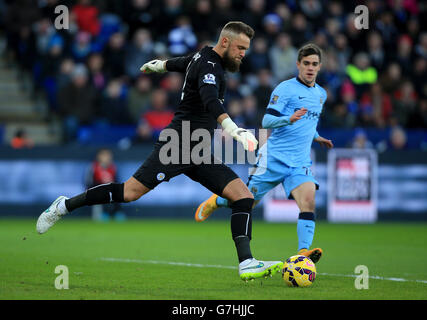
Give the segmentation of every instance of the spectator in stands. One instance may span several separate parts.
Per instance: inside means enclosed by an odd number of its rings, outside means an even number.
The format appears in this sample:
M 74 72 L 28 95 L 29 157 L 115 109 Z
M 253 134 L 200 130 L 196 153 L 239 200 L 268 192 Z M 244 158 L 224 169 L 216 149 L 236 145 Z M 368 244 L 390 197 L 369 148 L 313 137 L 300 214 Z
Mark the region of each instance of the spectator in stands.
M 249 25 L 256 30 L 262 30 L 263 26 L 263 18 L 265 14 L 265 7 L 266 5 L 265 0 L 247 0 L 249 1 L 245 1 L 245 7 L 243 11 L 242 17 L 242 21 Z
M 359 106 L 356 99 L 356 91 L 353 84 L 348 80 L 344 80 L 343 84 L 340 91 L 341 91 L 341 95 L 343 104 L 346 106 L 346 117 L 349 119 L 344 123 L 350 123 L 355 126 L 357 117 L 359 110 Z M 341 111 L 340 114 L 342 114 Z
M 353 64 L 349 64 L 346 69 L 346 73 L 354 85 L 356 89 L 356 93 L 358 97 L 372 84 L 376 82 L 378 75 L 376 70 L 372 65 L 371 67 L 370 59 L 367 53 L 363 52 L 360 52 L 355 55 L 353 60 Z
M 74 40 L 72 44 L 71 50 L 73 58 L 77 63 L 81 63 L 85 61 L 89 55 L 95 51 L 93 46 L 92 45 L 91 40 L 91 36 L 90 32 L 80 31 L 75 36 Z
M 366 33 L 363 29 L 361 30 L 358 29 L 355 22 L 356 16 L 352 11 L 349 11 L 353 13 L 351 13 L 346 16 L 345 20 L 344 29 L 343 31 L 348 41 L 348 43 L 351 47 L 356 49 L 359 50 L 364 50 L 366 41 L 365 37 Z
M 360 128 L 355 130 L 354 137 L 352 141 L 351 142 L 350 147 L 356 149 L 369 149 L 373 148 L 373 144 L 368 138 L 366 132 L 362 129 Z
M 343 5 L 341 1 L 335 0 L 330 0 L 332 1 L 328 1 L 326 11 L 330 17 L 338 20 L 340 24 L 340 28 L 342 28 L 343 27 L 345 23 L 345 19 Z
M 325 114 L 323 118 L 321 123 L 323 127 L 330 128 L 339 128 L 348 129 L 353 127 L 355 122 L 355 116 L 349 112 L 346 104 L 342 101 L 338 101 L 337 103 L 332 106 L 332 110 L 325 110 Z
M 240 93 L 239 88 L 241 85 L 241 80 L 240 76 L 236 73 L 232 73 L 231 75 L 230 73 L 227 83 L 227 88 L 225 91 L 224 103 L 225 107 L 227 107 L 229 102 L 233 99 L 240 99 L 242 98 L 242 94 Z
M 211 17 L 212 21 L 216 27 L 216 31 L 218 32 L 220 31 L 218 26 L 222 26 L 226 24 L 227 22 L 236 20 L 237 19 L 241 18 L 241 15 L 240 15 L 233 10 L 232 4 L 232 0 L 214 0 L 214 9 Z
M 407 73 L 411 72 L 412 66 L 413 61 L 412 60 L 413 57 L 412 52 L 413 42 L 411 38 L 409 36 L 405 35 L 401 35 L 399 38 L 397 45 L 397 52 L 394 58 L 392 59 L 397 62 L 398 62 L 401 67 L 404 74 L 409 74 Z
M 113 183 L 118 181 L 118 173 L 117 168 L 114 162 L 112 150 L 108 149 L 100 149 L 97 153 L 95 159 L 90 166 L 86 174 L 86 179 L 85 183 L 87 189 L 94 187 L 101 184 Z M 121 203 L 112 203 L 112 204 L 92 206 L 92 215 L 94 219 L 106 222 L 113 218 L 117 221 L 122 221 L 126 220 L 126 216 L 121 210 Z M 101 210 L 99 217 L 96 213 L 99 206 Z
M 94 5 L 93 5 L 91 0 L 78 0 L 77 4 L 72 8 L 71 12 L 78 26 L 79 30 L 87 32 L 93 36 L 97 36 L 99 34 L 101 26 L 98 18 L 99 12 L 98 8 Z
M 71 82 L 72 74 L 73 71 L 75 66 L 74 60 L 71 58 L 67 57 L 62 60 L 60 65 L 59 70 L 56 76 L 56 80 L 58 91 L 69 84 Z
M 416 44 L 415 49 L 415 54 L 422 58 L 427 59 L 427 32 L 425 31 L 419 35 L 419 42 Z
M 407 33 L 415 43 L 419 38 L 420 30 L 420 23 L 416 16 L 411 16 L 413 17 L 409 18 L 406 28 L 407 29 Z M 415 50 L 417 53 L 417 47 L 416 45 Z
M 82 64 L 77 64 L 74 68 L 71 77 L 71 82 L 58 91 L 58 98 L 59 110 L 64 120 L 64 142 L 70 142 L 74 141 L 77 135 L 78 129 L 81 124 L 88 124 L 93 121 L 96 111 L 96 93 L 94 88 L 88 83 L 88 73 L 86 67 Z
M 56 77 L 59 72 L 61 64 L 63 57 L 63 43 L 62 38 L 59 37 L 50 42 L 47 53 L 41 60 L 41 77 L 42 83 L 46 97 L 49 106 L 49 110 L 56 112 L 58 110 L 57 99 L 58 86 L 57 77 Z
M 35 35 L 33 31 L 30 26 L 22 26 L 20 29 L 16 39 L 14 39 L 14 42 L 17 42 L 16 56 L 20 64 L 20 68 L 21 74 L 26 76 L 30 74 L 34 70 L 32 70 L 37 58 L 34 53 L 36 52 Z
M 275 8 L 274 12 L 280 17 L 281 21 L 281 32 L 284 32 L 289 33 L 289 32 L 291 28 L 292 14 L 289 8 L 285 3 L 279 2 L 278 2 Z
M 101 105 L 100 112 L 103 119 L 107 120 L 108 123 L 112 125 L 125 125 L 131 123 L 127 103 L 127 95 L 125 86 L 120 80 L 114 79 L 116 80 L 111 80 L 108 84 L 101 100 Z
M 166 37 L 170 31 L 174 28 L 179 17 L 184 15 L 184 9 L 182 0 L 162 0 L 162 4 L 160 7 L 160 11 L 159 16 L 157 20 L 156 28 L 160 36 Z
M 387 56 L 385 51 L 383 47 L 381 36 L 377 31 L 373 31 L 369 33 L 367 41 L 367 47 L 368 45 L 367 52 L 368 54 L 372 63 L 372 66 L 380 73 L 384 71 L 387 61 Z
M 150 141 L 155 140 L 159 137 L 160 133 L 171 121 L 174 116 L 174 111 L 173 113 L 167 104 L 167 92 L 162 89 L 157 89 L 152 92 L 151 104 L 149 109 L 141 115 L 140 121 L 137 130 L 137 141 Z
M 138 29 L 134 34 L 132 43 L 126 48 L 125 61 L 125 67 L 126 75 L 130 77 L 134 81 L 140 74 L 140 67 L 145 63 L 153 59 L 153 53 L 154 45 L 152 41 L 150 31 L 146 29 Z
M 390 53 L 395 48 L 395 44 L 398 34 L 398 30 L 394 21 L 393 14 L 388 10 L 384 10 L 379 17 L 375 22 L 375 26 L 377 30 L 379 30 L 385 46 L 384 49 Z
M 24 27 L 30 29 L 33 24 L 41 18 L 41 14 L 36 2 L 31 0 L 17 0 L 15 1 L 9 1 L 9 6 L 7 9 L 5 18 L 4 25 L 6 32 L 7 39 L 8 51 L 12 56 L 14 58 L 19 57 L 19 51 L 21 49 L 19 41 L 21 32 Z
M 262 69 L 270 69 L 271 65 L 270 58 L 268 54 L 268 43 L 266 38 L 262 37 L 256 37 L 253 41 L 252 49 L 247 55 L 245 59 L 246 63 L 241 65 L 241 73 L 245 75 L 249 73 L 256 73 Z
M 242 127 L 245 125 L 245 117 L 241 99 L 232 99 L 228 104 L 227 112 L 236 124 L 237 126 Z
M 282 21 L 279 15 L 275 13 L 268 13 L 263 19 L 263 30 L 264 36 L 267 40 L 268 46 L 269 48 L 274 42 L 274 41 L 279 34 L 282 29 Z
M 275 42 L 269 50 L 269 55 L 271 62 L 271 67 L 274 78 L 274 82 L 277 83 L 291 78 L 296 75 L 297 69 L 295 61 L 297 60 L 297 49 L 292 45 L 291 38 L 288 33 L 280 33 L 277 37 Z
M 326 20 L 325 26 L 325 30 L 324 32 L 327 38 L 328 46 L 329 48 L 331 44 L 333 44 L 336 37 L 340 32 L 341 30 L 341 26 L 340 22 L 338 18 L 330 18 Z
M 298 3 L 301 10 L 315 30 L 319 29 L 322 26 L 323 12 L 322 2 L 318 0 L 302 0 L 298 2 Z
M 157 36 L 155 25 L 155 20 L 159 14 L 157 8 L 153 2 L 149 0 L 130 0 L 129 5 L 125 7 L 123 18 L 129 27 L 129 34 L 132 38 L 136 30 L 143 29 L 152 31 L 154 36 Z
M 90 84 L 94 87 L 99 96 L 106 86 L 108 81 L 107 77 L 104 71 L 104 60 L 101 54 L 97 53 L 93 53 L 88 57 L 87 62 L 88 69 L 89 73 L 89 80 Z
M 168 35 L 169 52 L 173 56 L 182 56 L 187 54 L 195 50 L 197 45 L 197 39 L 192 29 L 191 23 L 190 19 L 186 16 L 182 16 L 177 19 L 176 27 L 171 30 Z
M 399 64 L 395 62 L 393 62 L 389 64 L 385 73 L 383 73 L 379 81 L 384 91 L 389 94 L 393 94 L 398 88 L 402 80 L 402 73 L 401 68 Z
M 416 108 L 417 95 L 414 89 L 414 87 L 411 81 L 405 80 L 401 85 L 398 90 L 394 92 L 393 109 L 392 118 L 393 116 L 393 124 L 398 125 L 405 127 L 408 123 L 410 116 L 415 112 Z
M 152 83 L 151 78 L 143 75 L 140 75 L 136 81 L 134 86 L 131 87 L 129 91 L 129 111 L 132 123 L 137 124 L 140 120 L 141 114 L 145 113 L 150 106 L 150 102 L 152 90 Z
M 390 124 L 390 118 L 392 114 L 393 110 L 392 102 L 391 98 L 388 94 L 383 92 L 381 85 L 379 83 L 371 84 L 370 90 L 366 91 L 362 96 L 360 102 L 360 120 L 362 127 L 371 126 L 375 127 L 382 128 Z
M 329 47 L 328 40 L 326 33 L 322 30 L 319 30 L 315 35 L 313 41 L 316 45 L 320 47 L 322 51 L 326 51 Z
M 250 94 L 249 94 L 245 96 L 244 97 L 241 102 L 242 106 L 242 111 L 244 118 L 244 127 L 246 128 L 253 129 L 257 129 L 261 127 L 262 117 L 264 116 L 265 112 L 260 112 L 260 108 L 257 107 L 257 101 L 255 96 Z
M 427 58 L 417 57 L 413 64 L 413 68 L 411 76 L 411 79 L 414 85 L 416 91 L 418 95 L 422 95 L 427 96 Z
M 36 45 L 36 49 L 37 53 L 40 58 L 44 57 L 48 52 L 50 47 L 53 42 L 58 42 L 62 40 L 62 38 L 56 31 L 52 24 L 48 18 L 41 18 L 35 25 Z
M 25 129 L 19 128 L 15 133 L 12 139 L 11 138 L 10 146 L 15 149 L 31 148 L 35 145 L 32 139 L 28 137 L 27 133 Z
M 337 56 L 333 50 L 325 52 L 325 56 L 322 64 L 323 66 L 318 76 L 318 82 L 325 86 L 328 90 L 328 100 L 335 101 L 339 94 L 339 89 L 341 85 L 343 80 L 343 76 L 339 69 L 338 60 Z
M 337 57 L 338 66 L 338 70 L 345 74 L 345 70 L 350 60 L 350 59 L 352 52 L 351 48 L 348 44 L 348 42 L 347 38 L 344 33 L 339 33 L 335 38 L 334 46 Z
M 168 103 L 166 103 L 170 106 L 177 106 L 179 103 L 181 99 L 182 94 L 183 80 L 184 80 L 182 74 L 178 73 L 169 73 L 161 80 L 160 85 L 161 87 L 166 90 L 168 97 Z
M 388 144 L 389 148 L 396 150 L 399 150 L 406 149 L 407 145 L 407 136 L 405 130 L 404 130 L 399 126 L 393 126 L 391 130 L 389 138 L 389 142 Z
M 427 127 L 427 99 L 425 98 L 421 98 L 417 104 L 415 112 L 414 112 L 410 118 L 408 123 L 408 127 L 413 128 L 422 129 L 426 129 Z
M 273 90 L 272 85 L 272 77 L 270 69 L 260 69 L 257 74 L 257 81 L 258 83 L 256 87 L 253 92 L 256 98 L 259 112 L 263 113 L 269 102 L 272 90 Z
M 192 10 L 191 19 L 192 26 L 197 38 L 201 41 L 206 40 L 210 40 L 214 34 L 215 36 L 217 26 L 215 25 L 213 19 L 212 21 L 213 9 L 212 4 L 210 0 L 197 0 L 194 5 L 194 9 Z
M 107 45 L 103 52 L 104 61 L 105 61 L 104 65 L 108 78 L 115 79 L 121 77 L 125 75 L 125 59 L 126 55 L 125 46 L 126 46 L 125 37 L 122 32 L 118 31 L 111 35 Z
M 297 12 L 297 13 L 293 15 L 292 20 L 292 25 L 289 34 L 291 35 L 294 46 L 299 48 L 311 39 L 313 35 L 311 26 L 308 23 L 305 16 L 302 14 Z

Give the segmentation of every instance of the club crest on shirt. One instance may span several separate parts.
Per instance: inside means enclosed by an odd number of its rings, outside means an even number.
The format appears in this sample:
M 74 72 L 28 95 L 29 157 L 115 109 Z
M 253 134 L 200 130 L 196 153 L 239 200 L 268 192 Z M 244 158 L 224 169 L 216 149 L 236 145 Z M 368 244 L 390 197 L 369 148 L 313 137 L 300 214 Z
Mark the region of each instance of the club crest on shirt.
M 157 175 L 157 179 L 158 181 L 162 181 L 165 177 L 165 174 L 161 172 L 162 173 L 158 173 Z
M 274 95 L 271 100 L 270 103 L 271 104 L 276 104 L 278 100 L 279 96 L 278 95 Z
M 214 75 L 209 73 L 209 74 L 204 75 L 203 82 L 207 84 L 214 84 L 215 86 L 216 82 L 215 77 Z
M 258 188 L 256 187 L 252 187 L 251 190 L 250 190 L 253 195 L 254 195 L 258 192 Z

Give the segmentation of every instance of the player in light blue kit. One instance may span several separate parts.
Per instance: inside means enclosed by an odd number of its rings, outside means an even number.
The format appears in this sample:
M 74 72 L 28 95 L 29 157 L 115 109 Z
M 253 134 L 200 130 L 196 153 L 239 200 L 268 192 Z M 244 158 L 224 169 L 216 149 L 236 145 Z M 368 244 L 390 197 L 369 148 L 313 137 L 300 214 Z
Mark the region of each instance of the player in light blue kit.
M 312 163 L 310 156 L 312 141 L 316 141 L 321 145 L 330 148 L 334 147 L 332 141 L 319 136 L 316 129 L 322 109 L 327 97 L 326 91 L 315 82 L 316 78 L 321 66 L 321 51 L 319 47 L 313 44 L 308 44 L 299 49 L 297 62 L 296 62 L 299 72 L 297 77 L 281 82 L 273 91 L 262 122 L 264 128 L 272 129 L 272 133 L 265 144 L 259 149 L 257 161 L 250 175 L 247 183 L 249 190 L 253 193 L 256 205 L 266 193 L 280 183 L 282 183 L 288 198 L 294 198 L 300 211 L 297 225 L 298 245 L 298 253 L 308 257 L 314 262 L 318 262 L 322 254 L 322 249 L 318 248 L 310 249 L 313 240 L 315 227 L 315 191 L 319 186 L 310 169 Z M 196 221 L 204 221 L 219 207 L 228 207 L 228 201 L 214 194 L 200 205 L 197 210 L 195 216 Z

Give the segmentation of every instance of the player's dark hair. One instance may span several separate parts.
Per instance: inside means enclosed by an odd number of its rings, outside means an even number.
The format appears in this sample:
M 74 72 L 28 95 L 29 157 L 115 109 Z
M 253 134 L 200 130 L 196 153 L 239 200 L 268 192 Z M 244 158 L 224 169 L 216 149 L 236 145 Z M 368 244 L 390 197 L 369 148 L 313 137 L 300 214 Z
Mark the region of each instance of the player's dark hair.
M 298 52 L 298 62 L 300 62 L 303 58 L 308 56 L 311 55 L 318 55 L 319 59 L 319 62 L 321 62 L 322 58 L 322 52 L 320 48 L 316 44 L 310 43 L 301 47 Z
M 253 29 L 248 25 L 242 22 L 238 21 L 230 21 L 223 27 L 222 32 L 226 31 L 238 34 L 242 33 L 249 37 L 249 39 L 252 39 L 255 33 Z

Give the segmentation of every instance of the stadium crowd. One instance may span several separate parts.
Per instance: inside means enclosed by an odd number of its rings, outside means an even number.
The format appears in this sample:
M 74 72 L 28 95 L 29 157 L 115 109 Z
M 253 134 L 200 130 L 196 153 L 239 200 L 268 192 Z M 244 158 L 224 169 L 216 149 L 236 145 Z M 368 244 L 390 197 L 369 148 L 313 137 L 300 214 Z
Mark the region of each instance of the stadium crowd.
M 84 0 L 70 1 L 48 0 L 0 0 L 2 9 L 1 24 L 6 33 L 8 53 L 33 80 L 33 94 L 43 94 L 49 106 L 49 114 L 62 118 L 64 129 L 64 142 L 75 141 L 80 126 L 101 123 L 108 125 L 134 125 L 136 129 L 135 141 L 152 141 L 169 122 L 179 101 L 184 75 L 173 73 L 145 77 L 139 70 L 140 66 L 151 59 L 187 55 L 208 44 L 212 45 L 223 25 L 230 20 L 240 20 L 252 26 L 256 33 L 239 73 L 229 74 L 225 102 L 229 114 L 239 126 L 251 128 L 259 127 L 272 90 L 278 83 L 296 75 L 296 62 L 298 48 L 305 43 L 314 42 L 323 49 L 323 66 L 317 82 L 327 90 L 328 96 L 320 122 L 320 128 L 427 128 L 427 32 L 421 24 L 426 18 L 426 9 L 416 0 L 359 1 L 293 0 L 121 0 Z M 369 8 L 369 29 L 358 30 L 354 23 L 354 8 L 363 2 Z M 70 9 L 69 29 L 55 29 L 55 7 L 62 4 Z

